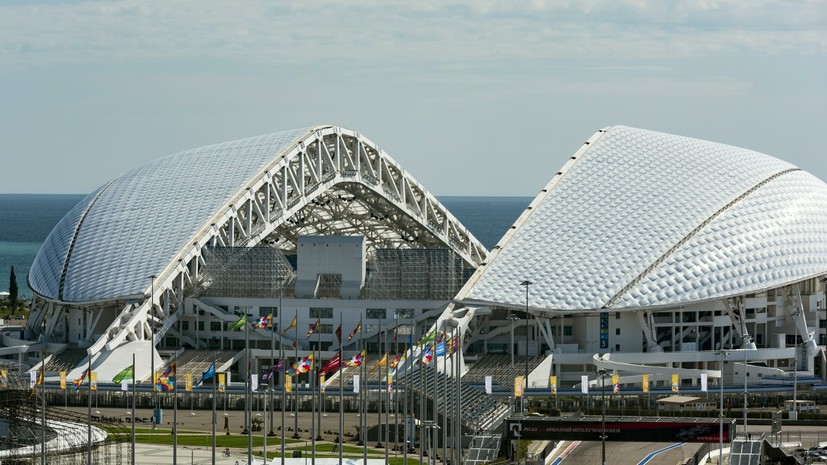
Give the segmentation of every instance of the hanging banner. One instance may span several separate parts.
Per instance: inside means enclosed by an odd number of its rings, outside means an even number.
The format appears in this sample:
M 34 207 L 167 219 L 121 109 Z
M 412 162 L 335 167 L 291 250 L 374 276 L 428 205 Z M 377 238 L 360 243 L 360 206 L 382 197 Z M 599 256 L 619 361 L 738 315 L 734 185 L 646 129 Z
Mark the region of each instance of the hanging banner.
M 584 394 L 588 394 L 589 390 L 589 382 L 588 375 L 581 375 L 581 392 Z
M 222 392 L 221 393 L 225 392 L 225 374 L 223 373 L 219 373 L 218 376 L 218 392 Z
M 125 380 L 121 382 L 121 390 L 124 391 L 128 391 L 128 384 Z
M 615 394 L 619 394 L 619 375 L 613 373 L 612 377 L 613 389 L 613 393 Z
M 285 375 L 285 387 L 284 385 L 285 392 L 290 393 L 292 392 L 292 375 L 286 374 Z
M 550 387 L 551 393 L 556 395 L 557 393 L 557 376 L 551 376 L 549 377 Z
M 32 388 L 36 385 L 37 381 L 37 375 L 35 371 L 31 371 L 30 374 L 30 386 L 28 387 Z
M 489 375 L 485 377 L 485 390 L 486 394 L 492 394 L 492 376 Z
M 90 388 L 93 392 L 97 390 L 97 372 L 92 371 L 90 375 Z
M 671 381 L 671 388 L 672 392 L 679 392 L 679 375 L 677 374 L 672 374 Z
M 707 373 L 702 373 L 700 378 L 701 382 L 701 391 L 703 392 L 707 392 L 708 390 L 708 382 Z
M 185 376 L 185 391 L 192 391 L 193 385 L 193 380 L 192 373 L 186 373 Z
M 360 391 L 360 375 L 353 375 L 352 379 L 353 387 L 353 392 L 355 393 L 359 393 Z
M 643 374 L 642 377 L 642 388 L 643 392 L 648 393 L 649 391 L 649 375 L 647 374 Z
M 325 374 L 321 374 L 319 379 L 320 385 L 320 391 L 321 393 L 325 393 L 326 387 L 326 378 Z
M 63 390 L 67 389 L 66 388 L 66 382 L 67 372 L 65 371 L 61 371 L 60 374 L 60 388 Z
M 258 387 L 258 377 L 256 376 L 252 376 L 250 377 L 251 385 L 251 391 L 257 391 Z
M 514 379 L 514 393 L 515 397 L 522 397 L 523 391 L 523 386 L 524 376 L 519 376 Z

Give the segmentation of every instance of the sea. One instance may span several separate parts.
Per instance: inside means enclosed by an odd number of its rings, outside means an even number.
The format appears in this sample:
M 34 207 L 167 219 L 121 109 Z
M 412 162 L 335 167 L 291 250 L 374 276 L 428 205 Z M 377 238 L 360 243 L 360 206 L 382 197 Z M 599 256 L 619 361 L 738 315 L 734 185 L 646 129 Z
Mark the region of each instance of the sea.
M 0 194 L 0 291 L 8 289 L 10 270 L 14 267 L 21 299 L 32 295 L 28 287 L 26 277 L 37 253 L 43 242 L 60 219 L 86 195 L 80 194 Z M 530 197 L 442 196 L 437 198 L 489 251 L 496 244 L 531 201 Z

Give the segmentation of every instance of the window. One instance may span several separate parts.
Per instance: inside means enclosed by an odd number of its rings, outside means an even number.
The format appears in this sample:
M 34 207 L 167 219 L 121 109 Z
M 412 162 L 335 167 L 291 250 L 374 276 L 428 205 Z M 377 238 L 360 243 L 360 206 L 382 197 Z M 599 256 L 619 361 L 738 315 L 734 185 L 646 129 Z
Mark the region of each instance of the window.
M 615 346 L 615 350 L 616 352 L 620 352 L 620 344 L 616 344 Z
M 199 321 L 198 324 L 198 329 L 199 331 L 203 331 L 204 329 L 204 321 Z
M 368 308 L 366 311 L 366 319 L 386 319 L 386 309 Z
M 622 318 L 621 317 L 621 316 L 620 312 L 616 312 L 615 314 L 615 318 L 618 319 Z
M 189 329 L 189 321 L 182 321 L 181 324 L 181 330 L 184 331 L 188 331 Z
M 210 330 L 213 331 L 221 331 L 221 322 L 212 321 L 211 323 L 210 321 Z M 228 325 L 234 324 L 232 323 L 228 323 Z
M 273 307 L 263 306 L 261 307 L 260 308 L 260 316 L 264 316 L 272 314 L 274 318 L 278 317 L 278 307 Z
M 568 325 L 570 326 L 564 326 L 563 329 L 563 335 L 566 336 L 570 336 L 573 334 L 572 327 L 572 326 Z
M 317 281 L 317 298 L 332 298 L 337 299 L 341 298 L 342 274 L 319 274 Z
M 827 319 L 821 319 L 819 322 L 819 328 L 827 328 Z
M 309 315 L 312 319 L 329 318 L 333 318 L 333 308 L 317 308 L 311 307 L 309 310 Z
M 407 318 L 414 318 L 415 316 L 415 310 L 413 309 L 396 309 L 396 316 L 398 319 Z
M 622 333 L 619 332 L 621 331 L 620 328 L 616 328 L 615 334 L 618 336 Z
M 318 329 L 317 332 L 321 334 L 332 334 L 333 332 L 333 326 L 329 324 L 320 324 Z

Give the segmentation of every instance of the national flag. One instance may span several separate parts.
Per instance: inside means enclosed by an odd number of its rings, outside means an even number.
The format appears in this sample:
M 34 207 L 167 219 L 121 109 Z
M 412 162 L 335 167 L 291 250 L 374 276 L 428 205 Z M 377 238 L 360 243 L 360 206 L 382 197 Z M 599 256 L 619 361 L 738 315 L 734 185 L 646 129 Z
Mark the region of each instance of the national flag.
M 297 323 L 297 315 L 288 326 L 284 328 L 281 332 L 281 335 L 284 335 L 289 330 L 296 327 Z
M 259 329 L 264 329 L 272 327 L 273 318 L 273 314 L 268 314 L 270 315 L 263 316 L 259 318 L 253 323 L 253 327 Z
M 433 346 L 427 350 L 423 355 L 421 359 L 421 364 L 426 364 L 430 363 L 433 359 L 434 350 Z
M 679 392 L 679 375 L 677 374 L 672 374 L 671 381 L 671 386 L 672 392 Z
M 364 351 L 361 352 L 355 355 L 349 360 L 345 362 L 345 366 L 348 367 L 358 367 L 362 365 L 364 357 Z
M 323 365 L 319 371 L 319 375 L 323 376 L 327 373 L 334 372 L 339 369 L 342 364 L 341 357 L 341 352 L 337 352 L 336 355 Z
M 134 365 L 130 365 L 124 369 L 113 377 L 112 380 L 113 383 L 120 383 L 127 379 L 131 379 L 133 375 L 134 371 Z
M 61 371 L 60 374 L 60 389 L 65 390 L 67 386 L 66 384 L 67 376 L 67 372 L 65 371 Z
M 551 391 L 551 393 L 556 395 L 557 393 L 557 376 L 550 376 L 549 379 Z
M 313 366 L 314 356 L 313 352 L 309 355 L 301 359 L 298 364 L 297 373 L 307 373 L 311 371 Z
M 208 368 L 207 370 L 203 372 L 201 378 L 196 385 L 196 386 L 200 386 L 206 381 L 212 379 L 215 375 L 215 363 L 213 362 Z
M 648 393 L 649 391 L 649 375 L 647 374 L 643 374 L 642 377 L 642 391 Z
M 247 316 L 246 314 L 243 316 L 237 321 L 228 327 L 227 330 L 230 331 L 238 329 L 245 327 L 245 326 L 247 322 Z
M 348 341 L 351 341 L 354 336 L 361 331 L 362 327 L 362 321 L 360 318 L 360 321 L 354 330 L 350 333 L 348 337 Z
M 418 341 L 417 346 L 420 346 L 425 345 L 429 342 L 434 341 L 436 337 L 436 329 L 433 329 L 422 338 Z
M 620 390 L 619 387 L 619 375 L 613 373 L 612 378 L 613 388 L 613 392 L 614 394 L 618 394 Z
M 440 341 L 436 343 L 435 348 L 435 355 L 438 357 L 444 356 L 446 352 L 446 346 L 444 341 Z
M 83 384 L 83 382 L 88 375 L 89 373 L 89 369 L 86 369 L 81 375 L 79 378 L 73 381 L 73 388 L 76 392 L 77 391 L 79 387 Z
M 262 375 L 262 381 L 266 383 L 267 382 L 269 382 L 272 377 L 273 377 L 274 373 L 282 369 L 283 367 L 283 360 L 280 360 L 277 364 L 273 365 L 267 372 Z
M 378 361 L 371 367 L 370 372 L 373 372 L 376 368 L 381 367 L 383 367 L 387 365 L 388 354 L 386 352 L 383 357 L 383 358 Z
M 341 346 L 342 338 L 342 328 L 341 323 L 337 328 L 335 332 L 335 333 L 337 340 Z
M 402 355 L 400 354 L 401 355 L 397 355 L 394 359 L 390 361 L 390 367 L 394 369 L 398 366 L 401 360 Z
M 307 338 L 308 338 L 319 328 L 320 324 L 320 319 L 317 319 L 317 320 L 314 324 L 309 327 L 307 334 Z

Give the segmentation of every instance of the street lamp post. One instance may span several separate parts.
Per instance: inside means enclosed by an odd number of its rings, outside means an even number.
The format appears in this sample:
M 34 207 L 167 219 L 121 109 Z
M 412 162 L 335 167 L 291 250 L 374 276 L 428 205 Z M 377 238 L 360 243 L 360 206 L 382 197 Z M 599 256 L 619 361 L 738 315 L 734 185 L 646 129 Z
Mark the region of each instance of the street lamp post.
M 529 286 L 533 284 L 530 280 L 525 280 L 520 284 L 525 287 L 525 316 L 526 320 L 525 329 L 525 352 L 524 375 L 525 388 L 522 393 L 521 399 L 522 407 L 521 409 L 524 415 L 527 413 L 527 404 L 526 400 L 528 384 L 528 356 L 529 334 L 529 312 L 528 308 L 529 292 Z
M 724 363 L 728 353 L 722 350 L 718 352 L 721 357 L 719 384 L 720 396 L 719 437 L 719 457 L 718 464 L 723 464 L 723 441 L 724 397 L 723 385 Z

